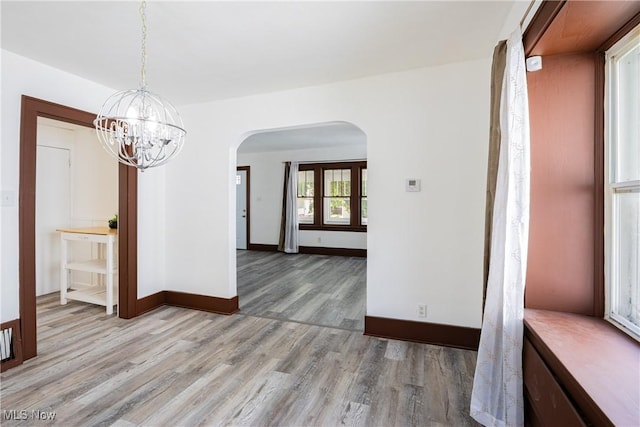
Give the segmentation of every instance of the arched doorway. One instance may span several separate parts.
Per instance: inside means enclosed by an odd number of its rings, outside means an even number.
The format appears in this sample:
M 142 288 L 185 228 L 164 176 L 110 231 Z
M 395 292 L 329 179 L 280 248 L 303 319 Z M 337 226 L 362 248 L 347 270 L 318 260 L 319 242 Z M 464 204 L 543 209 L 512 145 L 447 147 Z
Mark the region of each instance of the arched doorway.
M 253 315 L 354 330 L 363 330 L 366 293 L 366 232 L 368 216 L 367 201 L 366 134 L 355 125 L 345 122 L 328 122 L 308 125 L 256 131 L 250 132 L 238 145 L 236 168 L 251 169 L 249 204 L 254 211 L 250 218 L 251 240 L 248 245 L 248 251 L 236 250 L 237 292 L 242 312 Z M 283 195 L 283 162 L 300 161 L 300 179 L 306 180 L 307 195 L 298 199 L 301 203 L 300 255 L 284 255 L 276 250 L 279 237 Z M 349 189 L 347 193 L 324 198 L 324 185 Z M 243 214 L 236 210 L 236 216 Z

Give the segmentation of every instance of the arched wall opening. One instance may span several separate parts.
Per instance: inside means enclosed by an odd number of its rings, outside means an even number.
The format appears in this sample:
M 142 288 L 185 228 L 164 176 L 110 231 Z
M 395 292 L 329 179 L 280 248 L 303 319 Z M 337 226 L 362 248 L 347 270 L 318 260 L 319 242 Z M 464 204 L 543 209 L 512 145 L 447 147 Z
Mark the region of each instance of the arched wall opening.
M 358 330 L 363 330 L 366 298 L 367 204 L 367 136 L 360 128 L 349 122 L 336 121 L 249 131 L 243 135 L 233 149 L 235 156 L 231 169 L 234 174 L 230 192 L 235 200 L 235 215 L 230 215 L 230 243 L 233 254 L 230 258 L 230 277 L 234 281 L 241 309 L 245 313 Z M 339 201 L 323 199 L 326 216 L 312 224 L 305 223 L 300 226 L 300 255 L 285 255 L 277 251 L 282 210 L 284 164 L 288 161 L 299 162 L 301 170 L 306 168 L 307 185 L 313 187 L 315 174 L 315 192 L 319 196 L 321 184 L 331 169 L 345 180 L 350 196 L 345 206 L 332 206 Z M 312 197 L 305 200 L 307 207 L 320 210 L 319 197 L 314 197 L 311 189 Z M 287 308 L 286 300 L 294 294 L 298 301 L 293 308 Z M 306 311 L 303 300 L 316 309 Z M 296 266 L 296 273 L 288 271 L 290 266 Z M 305 293 L 304 286 L 309 287 L 309 293 Z M 243 245 L 246 232 L 247 245 Z M 303 279 L 305 274 L 313 280 Z

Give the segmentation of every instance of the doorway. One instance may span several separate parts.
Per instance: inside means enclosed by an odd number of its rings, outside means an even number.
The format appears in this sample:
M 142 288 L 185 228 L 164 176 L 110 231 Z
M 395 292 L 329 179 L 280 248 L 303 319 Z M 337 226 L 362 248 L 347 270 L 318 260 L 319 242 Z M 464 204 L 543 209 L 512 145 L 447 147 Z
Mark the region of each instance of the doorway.
M 22 349 L 23 359 L 27 360 L 37 355 L 36 297 L 36 180 L 37 154 L 37 125 L 39 116 L 92 128 L 95 114 L 43 100 L 22 95 L 20 135 L 19 202 L 19 286 L 20 328 L 22 336 Z M 119 226 L 118 274 L 119 282 L 118 292 L 119 318 L 132 318 L 136 316 L 137 288 L 137 170 L 121 164 L 118 167 L 118 198 Z
M 251 206 L 246 212 L 252 213 L 251 236 L 247 250 L 236 250 L 236 288 L 242 312 L 248 315 L 359 331 L 363 331 L 366 303 L 366 225 L 360 226 L 362 209 L 354 209 L 353 203 L 366 203 L 366 196 L 358 197 L 367 175 L 360 176 L 360 169 L 354 166 L 358 161 L 366 166 L 366 134 L 355 125 L 345 122 L 329 122 L 310 125 L 255 131 L 241 142 L 237 150 L 237 164 L 251 167 Z M 309 164 L 322 163 L 344 172 L 344 188 L 354 188 L 348 210 L 349 223 L 343 226 L 318 221 L 313 224 L 304 223 L 300 228 L 300 254 L 286 254 L 277 251 L 283 207 L 283 188 L 285 163 L 291 161 Z M 313 177 L 304 174 L 304 183 L 316 182 L 305 187 L 314 193 L 301 195 L 298 186 L 298 197 L 307 198 L 322 194 L 321 183 L 328 179 L 321 174 Z M 240 223 L 242 214 L 240 181 L 236 177 L 236 247 L 240 248 L 239 242 L 243 237 Z M 324 204 L 315 200 L 305 205 L 307 210 Z
M 58 228 L 69 224 L 71 217 L 71 175 L 70 171 L 71 159 L 71 147 L 64 148 L 57 146 L 39 144 L 37 145 L 36 216 L 36 297 L 59 291 L 60 250 L 59 237 L 55 231 Z
M 238 166 L 236 173 L 236 249 L 247 250 L 250 242 L 250 166 Z

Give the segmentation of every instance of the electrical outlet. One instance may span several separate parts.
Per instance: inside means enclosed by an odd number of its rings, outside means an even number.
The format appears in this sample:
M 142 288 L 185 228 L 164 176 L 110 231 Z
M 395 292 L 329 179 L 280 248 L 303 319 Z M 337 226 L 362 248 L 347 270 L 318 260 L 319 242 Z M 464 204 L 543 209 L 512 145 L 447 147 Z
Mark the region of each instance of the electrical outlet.
M 426 318 L 427 316 L 427 306 L 423 304 L 419 304 L 418 307 L 418 317 L 422 318 Z

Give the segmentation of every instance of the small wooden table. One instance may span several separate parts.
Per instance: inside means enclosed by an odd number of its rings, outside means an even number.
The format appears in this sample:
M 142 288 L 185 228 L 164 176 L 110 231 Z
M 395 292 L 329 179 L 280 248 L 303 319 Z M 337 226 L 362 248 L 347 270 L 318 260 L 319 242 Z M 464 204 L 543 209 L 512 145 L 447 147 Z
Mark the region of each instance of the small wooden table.
M 107 315 L 113 314 L 113 306 L 117 304 L 117 289 L 114 278 L 117 273 L 117 269 L 114 259 L 114 249 L 118 231 L 105 227 L 89 227 L 85 228 L 60 228 L 55 231 L 61 232 L 61 251 L 60 302 L 63 306 L 69 300 L 76 300 L 105 306 Z M 69 241 L 82 241 L 90 243 L 106 244 L 104 257 L 81 262 L 68 261 L 68 245 Z M 79 285 L 77 289 L 69 290 L 69 275 L 71 270 L 102 274 L 106 276 L 104 286 L 95 286 Z

